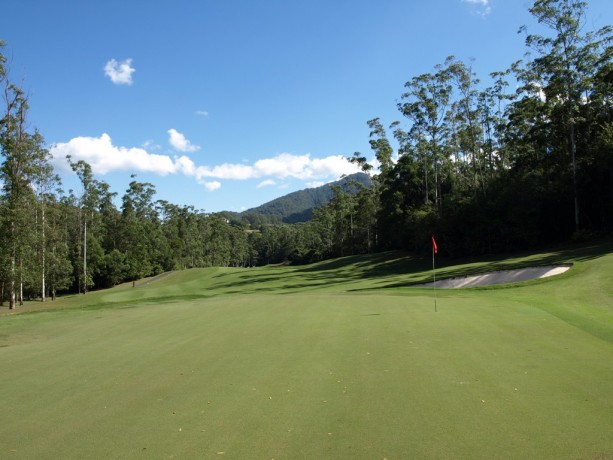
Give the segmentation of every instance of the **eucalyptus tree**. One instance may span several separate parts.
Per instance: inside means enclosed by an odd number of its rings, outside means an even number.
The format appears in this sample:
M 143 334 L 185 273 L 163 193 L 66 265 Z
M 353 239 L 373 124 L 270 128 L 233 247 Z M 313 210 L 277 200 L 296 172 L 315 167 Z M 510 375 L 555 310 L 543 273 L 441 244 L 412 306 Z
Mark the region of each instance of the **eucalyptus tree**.
M 572 200 L 574 204 L 574 222 L 575 230 L 579 229 L 581 223 L 580 212 L 580 199 L 578 185 L 578 154 L 582 153 L 578 147 L 577 129 L 581 121 L 582 112 L 581 107 L 587 104 L 592 93 L 597 64 L 602 61 L 603 52 L 610 48 L 612 38 L 611 27 L 607 26 L 595 31 L 585 31 L 587 2 L 580 0 L 536 0 L 529 10 L 539 23 L 544 25 L 551 31 L 550 35 L 530 34 L 526 35 L 526 45 L 538 55 L 529 61 L 518 75 L 519 80 L 528 88 L 536 84 L 541 86 L 543 100 L 547 106 L 547 121 L 551 124 L 549 148 L 560 157 L 558 150 L 565 151 L 569 159 L 572 181 Z M 556 142 L 556 136 L 566 131 L 563 142 Z M 522 27 L 521 31 L 527 31 L 526 27 Z M 610 56 L 604 59 L 610 61 Z
M 503 140 L 506 127 L 506 122 L 505 113 L 508 106 L 514 98 L 514 94 L 508 92 L 509 84 L 508 78 L 511 70 L 491 72 L 490 76 L 493 80 L 493 84 L 479 92 L 478 99 L 478 106 L 479 122 L 482 128 L 483 138 L 482 144 L 491 180 L 494 175 L 508 169 L 510 164 L 505 155 L 504 144 Z
M 360 253 L 370 253 L 374 252 L 378 244 L 378 221 L 379 199 L 376 186 L 366 187 L 360 184 L 360 188 L 355 197 L 355 206 L 357 210 L 355 220 L 355 232 L 354 239 L 356 251 Z
M 204 254 L 206 266 L 216 266 L 223 267 L 231 265 L 232 255 L 231 241 L 229 237 L 231 226 L 229 222 L 224 216 L 217 214 L 213 214 L 207 217 L 207 237 L 204 246 Z
M 52 300 L 56 300 L 57 292 L 67 290 L 71 287 L 73 268 L 70 258 L 70 233 L 69 229 L 73 227 L 71 220 L 71 216 L 73 212 L 72 204 L 68 201 L 66 197 L 60 197 L 60 192 L 53 194 L 49 194 L 45 202 L 46 209 L 45 214 L 46 229 L 44 241 L 46 246 L 45 257 L 45 287 L 49 290 Z
M 185 268 L 199 267 L 204 265 L 204 250 L 205 242 L 201 239 L 207 232 L 208 228 L 203 224 L 202 220 L 203 216 L 196 212 L 194 206 L 183 206 L 178 208 L 178 235 L 180 243 L 180 248 L 174 255 L 180 262 L 181 266 Z
M 334 247 L 335 225 L 334 216 L 330 206 L 325 205 L 314 210 L 313 217 L 314 226 L 319 236 L 319 240 L 321 241 L 321 245 L 319 255 L 323 260 L 334 256 Z
M 167 243 L 163 235 L 160 219 L 153 198 L 156 192 L 154 184 L 132 180 L 122 199 L 122 212 L 120 228 L 121 240 L 119 248 L 124 254 L 129 267 L 128 278 L 134 280 L 155 274 L 168 268 L 167 253 Z
M 230 253 L 229 266 L 236 267 L 245 267 L 249 265 L 250 254 L 247 234 L 243 228 L 232 225 L 229 228 L 228 236 L 230 241 Z
M 356 238 L 361 242 L 365 252 L 371 252 L 376 248 L 378 240 L 377 235 L 380 194 L 387 187 L 394 168 L 394 150 L 389 140 L 385 129 L 378 118 L 373 118 L 366 123 L 370 129 L 369 138 L 369 143 L 378 164 L 378 174 L 372 174 L 374 168 L 361 153 L 357 152 L 347 160 L 359 167 L 365 173 L 371 175 L 371 187 L 360 187 L 356 198 L 358 202 L 356 219 L 359 230 L 364 236 Z
M 355 207 L 353 201 L 353 197 L 339 186 L 333 186 L 334 196 L 327 205 L 330 209 L 334 220 L 335 229 L 333 239 L 333 246 L 335 255 L 340 257 L 351 254 L 353 250 L 354 223 Z
M 292 264 L 306 264 L 316 262 L 323 259 L 324 252 L 322 237 L 319 232 L 316 220 L 312 219 L 310 221 L 298 223 L 292 225 L 294 232 L 294 246 L 290 258 Z
M 88 289 L 94 285 L 91 267 L 88 270 L 88 223 L 90 223 L 89 230 L 91 234 L 92 228 L 91 223 L 95 217 L 97 198 L 95 181 L 91 167 L 87 162 L 80 160 L 73 162 L 69 155 L 67 158 L 69 164 L 80 180 L 82 188 L 81 193 L 76 204 L 77 217 L 76 228 L 76 255 L 79 257 L 75 263 L 75 268 L 80 272 L 76 275 L 78 282 L 78 292 L 84 294 L 88 292 Z
M 169 253 L 169 267 L 181 269 L 206 266 L 205 248 L 207 236 L 210 232 L 206 214 L 202 211 L 197 210 L 192 206 L 181 206 L 162 200 L 158 200 L 157 205 L 163 235 L 165 239 Z
M 375 218 L 373 214 L 375 209 L 373 203 L 366 204 L 366 196 L 362 195 L 363 185 L 350 181 L 345 189 L 339 185 L 332 186 L 334 196 L 327 204 L 314 211 L 315 226 L 319 234 L 319 243 L 322 249 L 323 258 L 350 255 L 363 252 L 372 242 L 365 241 L 366 235 L 373 235 Z M 359 207 L 360 202 L 365 206 Z
M 456 166 L 465 166 L 458 172 L 467 182 L 467 186 L 476 197 L 478 193 L 485 194 L 487 186 L 486 181 L 487 170 L 486 172 L 487 163 L 484 157 L 483 128 L 480 123 L 480 111 L 485 109 L 479 102 L 480 93 L 478 89 L 479 81 L 471 67 L 451 56 L 446 62 L 447 68 L 453 82 L 455 96 L 451 105 L 449 116 L 450 122 L 453 126 L 451 135 L 454 139 L 454 144 L 456 148 Z
M 448 158 L 448 152 L 447 148 L 449 135 L 448 112 L 451 104 L 452 90 L 451 75 L 448 69 L 442 65 L 436 65 L 434 74 L 427 73 L 414 77 L 405 84 L 406 91 L 401 95 L 401 101 L 397 105 L 399 110 L 409 121 L 411 125 L 410 131 L 412 135 L 407 138 L 415 140 L 424 147 L 426 169 L 423 174 L 427 177 L 433 171 L 434 181 L 433 200 L 436 208 L 440 213 L 442 206 L 441 179 L 442 165 Z M 409 148 L 401 145 L 401 150 Z
M 382 175 L 386 176 L 393 166 L 393 149 L 387 137 L 385 129 L 381 123 L 379 118 L 375 118 L 368 121 L 367 124 L 370 129 L 369 142 L 371 149 L 375 154 L 375 158 L 379 164 L 379 169 Z M 362 170 L 366 172 L 372 168 L 364 165 L 366 165 L 364 161 L 359 161 L 357 162 L 362 165 Z M 356 160 L 360 159 L 356 156 Z
M 599 226 L 604 231 L 613 229 L 613 184 L 611 180 L 613 176 L 613 46 L 610 45 L 604 48 L 596 65 L 588 100 L 589 104 L 585 108 L 584 122 L 585 127 L 581 137 L 590 140 L 586 147 L 589 163 L 584 161 L 584 168 L 589 167 L 589 174 L 581 174 L 579 185 L 584 196 L 590 198 L 582 200 L 582 210 L 594 227 Z
M 61 183 L 59 176 L 55 173 L 51 161 L 52 157 L 48 150 L 42 147 L 43 141 L 40 135 L 37 131 L 34 136 L 34 143 L 35 149 L 33 173 L 33 185 L 37 195 L 37 212 L 38 252 L 40 288 L 40 296 L 43 303 L 46 299 L 47 285 L 48 239 L 50 227 L 48 220 L 48 205 L 50 201 L 55 201 L 54 193 L 59 187 Z
M 183 237 L 186 217 L 188 210 L 165 200 L 158 200 L 156 203 L 156 208 L 159 215 L 163 233 L 171 253 L 172 263 L 172 268 L 187 268 L 190 266 L 188 262 L 189 258 L 184 248 L 186 245 Z
M 95 193 L 97 198 L 96 205 L 96 219 L 98 234 L 98 239 L 106 254 L 118 248 L 118 234 L 117 230 L 120 225 L 121 214 L 115 205 L 114 201 L 118 192 L 111 192 L 109 184 L 103 181 L 94 180 Z
M 7 282 L 9 298 L 9 308 L 14 309 L 16 305 L 16 290 L 19 286 L 19 300 L 23 303 L 24 263 L 29 262 L 24 257 L 33 245 L 33 215 L 28 211 L 33 209 L 35 197 L 30 183 L 34 172 L 35 158 L 38 151 L 40 140 L 39 136 L 30 134 L 27 130 L 28 101 L 24 91 L 9 81 L 4 65 L 5 57 L 0 53 L 0 82 L 2 89 L 3 106 L 0 115 L 0 155 L 2 159 L 0 166 L 0 177 L 3 189 L 2 203 L 3 207 L 2 226 L 2 243 L 5 247 L 3 253 L 5 260 L 1 262 L 6 265 L 5 275 Z

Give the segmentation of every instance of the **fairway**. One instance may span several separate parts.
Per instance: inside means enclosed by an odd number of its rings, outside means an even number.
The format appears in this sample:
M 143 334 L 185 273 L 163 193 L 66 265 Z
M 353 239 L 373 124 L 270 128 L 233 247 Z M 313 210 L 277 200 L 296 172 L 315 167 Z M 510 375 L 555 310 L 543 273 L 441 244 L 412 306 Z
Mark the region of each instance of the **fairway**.
M 3 386 L 0 417 L 0 458 L 127 458 L 346 459 L 465 458 L 613 459 L 613 255 L 593 249 L 504 260 L 441 268 L 441 273 L 456 274 L 494 266 L 520 266 L 538 260 L 573 263 L 573 268 L 559 277 L 506 287 L 438 292 L 438 311 L 434 313 L 432 290 L 409 287 L 405 284 L 428 280 L 421 262 L 361 257 L 307 267 L 267 267 L 260 269 L 208 269 L 179 272 L 134 288 L 129 285 L 59 301 L 54 309 L 31 308 L 35 313 L 0 316 L 0 362 Z

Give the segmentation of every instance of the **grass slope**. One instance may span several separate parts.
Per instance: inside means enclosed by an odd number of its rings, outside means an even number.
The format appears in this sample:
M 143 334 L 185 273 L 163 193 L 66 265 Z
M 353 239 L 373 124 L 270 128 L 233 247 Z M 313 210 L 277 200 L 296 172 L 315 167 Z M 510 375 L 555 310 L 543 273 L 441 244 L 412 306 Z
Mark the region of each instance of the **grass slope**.
M 558 277 L 515 286 L 438 292 L 438 313 L 434 313 L 432 291 L 407 287 L 428 278 L 427 262 L 394 255 L 348 258 L 307 267 L 270 267 L 248 270 L 212 269 L 177 272 L 155 281 L 58 300 L 53 307 L 27 306 L 37 314 L 4 315 L 0 320 L 0 360 L 3 388 L 0 398 L 0 458 L 348 458 L 498 458 L 613 459 L 613 256 L 608 245 L 439 268 L 447 276 L 496 268 L 573 261 L 573 269 Z

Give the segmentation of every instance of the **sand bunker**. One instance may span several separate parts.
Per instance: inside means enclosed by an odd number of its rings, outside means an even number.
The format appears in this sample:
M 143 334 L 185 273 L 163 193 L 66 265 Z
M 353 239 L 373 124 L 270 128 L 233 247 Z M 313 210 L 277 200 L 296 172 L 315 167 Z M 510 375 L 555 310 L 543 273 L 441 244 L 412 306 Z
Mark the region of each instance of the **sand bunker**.
M 543 278 L 553 276 L 566 272 L 570 268 L 570 264 L 560 266 L 550 266 L 536 267 L 512 270 L 506 270 L 487 273 L 479 275 L 437 280 L 435 288 L 448 289 L 472 287 L 499 284 L 520 282 L 538 278 Z M 420 284 L 418 287 L 433 287 L 433 283 Z

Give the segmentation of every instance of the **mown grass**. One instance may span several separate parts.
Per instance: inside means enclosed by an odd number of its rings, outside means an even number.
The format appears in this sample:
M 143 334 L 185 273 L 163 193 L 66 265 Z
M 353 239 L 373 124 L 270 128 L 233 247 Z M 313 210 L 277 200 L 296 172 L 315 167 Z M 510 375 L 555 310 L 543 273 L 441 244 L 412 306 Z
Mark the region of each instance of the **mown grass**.
M 437 292 L 438 312 L 434 312 L 432 290 L 408 287 L 429 279 L 428 261 L 395 254 L 353 257 L 305 267 L 267 267 L 259 269 L 208 269 L 177 272 L 157 280 L 58 300 L 52 307 L 26 306 L 35 313 L 0 316 L 0 361 L 3 389 L 0 398 L 0 458 L 255 458 L 260 459 L 332 458 L 504 458 L 613 459 L 613 254 L 607 244 L 592 247 L 454 265 L 440 260 L 440 277 L 518 266 L 573 263 L 573 269 L 560 277 L 497 288 Z

